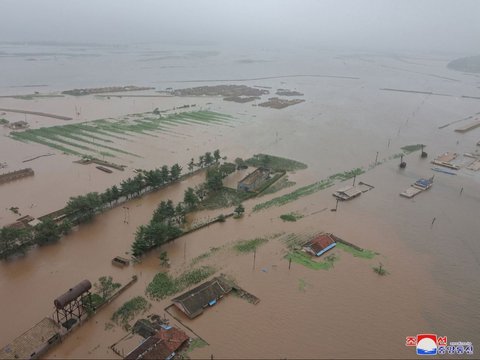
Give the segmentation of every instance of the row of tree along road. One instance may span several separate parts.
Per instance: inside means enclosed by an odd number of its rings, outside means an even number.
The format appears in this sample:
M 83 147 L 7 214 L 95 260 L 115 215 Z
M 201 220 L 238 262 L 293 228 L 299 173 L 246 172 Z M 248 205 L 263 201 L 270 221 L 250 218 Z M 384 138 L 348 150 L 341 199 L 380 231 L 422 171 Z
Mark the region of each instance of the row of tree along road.
M 31 247 L 36 245 L 40 246 L 58 241 L 64 235 L 69 233 L 72 227 L 92 220 L 96 214 L 133 198 L 141 196 L 145 193 L 157 190 L 182 179 L 204 168 L 209 168 L 207 172 L 207 183 L 199 195 L 189 188 L 185 194 L 185 201 L 174 207 L 171 201 L 161 202 L 152 219 L 150 225 L 138 230 L 142 238 L 149 239 L 149 244 L 161 244 L 164 240 L 176 237 L 182 232 L 178 226 L 184 222 L 186 212 L 194 209 L 199 201 L 198 195 L 206 196 L 208 189 L 212 189 L 222 185 L 222 178 L 236 169 L 234 164 L 218 164 L 221 158 L 219 149 L 212 152 L 208 152 L 200 156 L 197 162 L 192 158 L 188 165 L 189 173 L 182 176 L 182 167 L 178 164 L 173 164 L 170 168 L 166 165 L 152 170 L 138 170 L 136 175 L 121 182 L 119 186 L 114 185 L 101 193 L 93 192 L 70 198 L 66 206 L 54 220 L 47 217 L 35 226 L 19 227 L 6 226 L 0 229 L 0 259 L 6 259 L 14 255 L 23 254 Z M 149 234 L 155 233 L 160 234 L 153 238 Z M 134 255 L 143 253 L 135 250 Z

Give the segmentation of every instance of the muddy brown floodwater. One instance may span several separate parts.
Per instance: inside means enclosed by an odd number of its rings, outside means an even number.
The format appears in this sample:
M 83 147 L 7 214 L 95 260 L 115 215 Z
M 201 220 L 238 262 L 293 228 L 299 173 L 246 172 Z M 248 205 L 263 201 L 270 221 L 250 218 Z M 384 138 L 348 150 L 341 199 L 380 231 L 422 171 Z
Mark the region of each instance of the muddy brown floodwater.
M 343 74 L 357 79 L 299 77 L 245 81 L 245 85 L 296 89 L 304 94 L 305 102 L 280 110 L 223 101 L 219 98 L 72 98 L 51 98 L 32 101 L 0 98 L 0 106 L 71 115 L 72 108 L 82 106 L 82 121 L 191 104 L 234 117 L 229 123 L 205 125 L 182 124 L 154 136 L 136 135 L 114 144 L 141 157 L 121 155 L 111 161 L 127 165 L 126 171 L 106 175 L 97 169 L 72 163 L 76 158 L 38 144 L 21 143 L 3 135 L 0 141 L 0 162 L 7 161 L 9 171 L 18 168 L 26 157 L 52 152 L 56 154 L 29 162 L 36 176 L 0 186 L 0 226 L 15 220 L 8 208 L 17 205 L 22 213 L 37 216 L 62 207 L 70 196 L 103 190 L 130 176 L 135 168 L 150 168 L 178 162 L 185 168 L 190 158 L 218 148 L 230 160 L 264 152 L 305 162 L 310 168 L 288 175 L 297 187 L 245 201 L 245 217 L 215 224 L 180 238 L 151 252 L 139 263 L 120 270 L 109 263 L 114 256 L 128 256 L 137 226 L 147 223 L 160 200 L 180 201 L 186 188 L 203 182 L 203 173 L 98 215 L 92 223 L 83 225 L 54 245 L 33 249 L 23 257 L 0 262 L 0 342 L 1 347 L 53 311 L 53 299 L 79 281 L 108 275 L 125 284 L 135 273 L 140 280 L 49 352 L 47 358 L 117 358 L 109 347 L 126 334 L 119 326 L 106 329 L 114 311 L 130 298 L 144 294 L 147 285 L 161 268 L 158 253 L 166 250 L 171 263 L 170 274 L 177 274 L 190 267 L 192 260 L 218 246 L 220 250 L 200 261 L 235 279 L 239 285 L 262 300 L 256 306 L 230 294 L 193 321 L 178 313 L 178 317 L 211 345 L 190 352 L 191 358 L 314 358 L 416 358 L 414 349 L 405 347 L 405 337 L 425 332 L 448 336 L 449 341 L 469 341 L 478 347 L 480 343 L 480 250 L 478 214 L 480 209 L 480 174 L 463 170 L 456 176 L 432 172 L 429 160 L 445 151 L 475 152 L 480 128 L 462 135 L 438 126 L 479 112 L 479 100 L 460 98 L 462 94 L 478 95 L 477 83 L 467 75 L 445 69 L 446 59 L 417 58 L 413 64 L 394 58 L 370 55 L 321 54 L 297 63 L 277 57 L 271 66 L 279 72 L 299 68 L 308 73 Z M 331 270 L 312 270 L 284 259 L 287 249 L 281 237 L 273 238 L 257 249 L 254 267 L 252 254 L 238 254 L 231 246 L 239 240 L 284 233 L 307 234 L 322 231 L 330 232 L 352 243 L 379 253 L 372 259 L 357 258 L 337 248 L 331 251 L 339 257 Z M 331 193 L 344 183 L 282 205 L 253 213 L 252 206 L 337 173 L 357 167 L 370 168 L 378 155 L 379 165 L 357 178 L 376 187 L 353 201 L 339 203 L 338 212 L 329 211 L 336 205 Z M 412 199 L 403 199 L 398 194 L 419 178 L 435 175 L 434 187 Z M 426 143 L 429 159 L 421 159 L 418 152 L 406 156 L 407 168 L 399 171 L 399 160 L 391 158 L 403 145 Z M 423 94 L 380 91 L 386 87 L 452 94 L 444 97 Z M 232 209 L 219 209 L 192 214 L 198 222 Z M 228 74 L 224 68 L 208 62 L 205 77 L 218 78 L 213 72 Z M 283 222 L 278 216 L 295 211 L 304 216 L 296 222 Z M 169 299 L 152 302 L 151 312 L 163 314 Z M 59 125 L 59 120 L 32 119 L 32 127 Z M 253 62 L 246 77 L 255 78 L 265 69 Z M 390 274 L 381 278 L 371 268 L 381 262 Z

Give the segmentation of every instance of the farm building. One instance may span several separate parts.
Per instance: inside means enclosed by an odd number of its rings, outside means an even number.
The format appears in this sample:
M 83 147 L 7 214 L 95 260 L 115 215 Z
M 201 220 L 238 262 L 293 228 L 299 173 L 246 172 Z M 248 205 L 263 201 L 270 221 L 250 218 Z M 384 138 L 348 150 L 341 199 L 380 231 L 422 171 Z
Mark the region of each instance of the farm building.
M 232 291 L 232 287 L 219 278 L 216 277 L 211 280 L 202 284 L 172 300 L 175 306 L 183 312 L 190 318 L 192 319 L 203 313 L 204 308 L 215 305 L 217 301 L 227 294 Z
M 336 246 L 336 242 L 332 234 L 320 234 L 314 238 L 303 245 L 303 249 L 307 252 L 312 254 L 316 256 L 319 256 Z
M 254 191 L 258 189 L 270 176 L 270 169 L 260 167 L 253 172 L 249 174 L 244 178 L 238 182 L 237 190 L 246 191 Z
M 162 325 L 159 331 L 155 334 L 149 337 L 124 358 L 128 360 L 143 359 L 172 359 L 176 353 L 189 339 L 188 335 L 182 331 L 174 327 L 166 325 Z
M 25 129 L 29 127 L 29 124 L 27 122 L 23 121 L 16 121 L 18 122 L 14 122 L 7 125 L 10 129 L 14 130 Z
M 333 193 L 333 196 L 340 200 L 349 200 L 358 196 L 362 194 L 362 191 L 357 188 L 358 187 L 352 186 L 348 186 L 343 188 L 342 188 L 337 191 Z
M 60 341 L 61 331 L 60 326 L 55 321 L 50 318 L 45 318 L 0 350 L 0 359 L 35 359 L 40 357 L 51 347 L 55 344 Z

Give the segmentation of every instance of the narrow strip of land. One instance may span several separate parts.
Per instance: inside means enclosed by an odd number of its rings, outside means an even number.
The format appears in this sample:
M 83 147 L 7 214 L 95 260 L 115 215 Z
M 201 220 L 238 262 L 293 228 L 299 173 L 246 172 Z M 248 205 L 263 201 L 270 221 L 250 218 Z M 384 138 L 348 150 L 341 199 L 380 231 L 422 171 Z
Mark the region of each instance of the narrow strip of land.
M 63 120 L 73 120 L 71 119 L 73 118 L 64 116 L 53 114 L 41 112 L 31 111 L 16 109 L 0 108 L 0 111 L 18 113 L 34 115 L 51 118 Z
M 205 82 L 230 82 L 235 81 L 239 82 L 244 81 L 249 81 L 266 80 L 283 78 L 306 77 L 332 78 L 356 80 L 361 79 L 358 77 L 346 76 L 334 75 L 312 74 L 297 74 L 295 75 L 286 75 L 263 77 L 254 78 L 232 79 L 206 79 L 184 80 L 163 80 L 158 82 L 162 83 L 166 82 L 171 83 L 182 83 Z

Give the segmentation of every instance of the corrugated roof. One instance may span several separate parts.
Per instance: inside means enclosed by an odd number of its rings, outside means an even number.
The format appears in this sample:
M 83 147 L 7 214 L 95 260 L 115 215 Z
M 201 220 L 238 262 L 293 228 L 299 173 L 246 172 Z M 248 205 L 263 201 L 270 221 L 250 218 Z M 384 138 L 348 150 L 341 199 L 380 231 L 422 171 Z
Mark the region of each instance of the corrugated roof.
M 232 290 L 232 287 L 227 284 L 219 278 L 215 278 L 205 283 L 204 283 L 172 300 L 175 304 L 191 318 L 193 318 L 199 315 L 203 312 L 203 308 L 207 306 L 212 301 L 218 299 Z
M 165 359 L 178 350 L 189 338 L 186 333 L 174 327 L 169 327 L 167 328 L 162 328 L 155 334 L 147 339 L 129 354 L 125 358 L 126 360 L 147 359 Z
M 247 185 L 250 185 L 256 181 L 258 180 L 256 179 L 262 178 L 269 173 L 269 170 L 265 168 L 257 168 L 255 171 L 249 174 L 244 178 L 241 181 L 240 179 L 240 183 Z
M 323 250 L 335 242 L 331 234 L 321 234 L 316 237 L 305 244 L 304 247 L 308 247 L 309 248 L 316 254 Z

